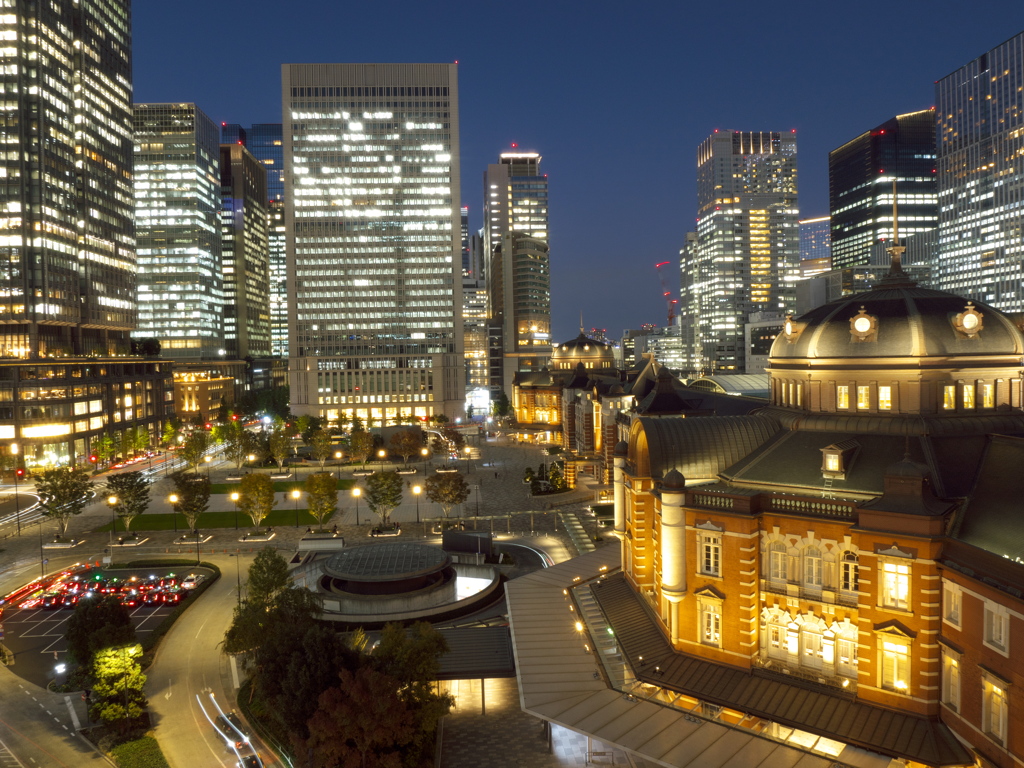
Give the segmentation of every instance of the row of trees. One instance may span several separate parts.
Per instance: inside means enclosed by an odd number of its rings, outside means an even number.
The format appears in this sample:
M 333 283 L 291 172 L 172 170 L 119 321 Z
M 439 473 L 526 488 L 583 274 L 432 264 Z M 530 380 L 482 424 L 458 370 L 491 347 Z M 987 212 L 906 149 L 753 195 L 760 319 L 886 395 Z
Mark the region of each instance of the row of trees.
M 420 766 L 432 756 L 433 738 L 438 722 L 453 706 L 452 697 L 434 689 L 440 658 L 448 649 L 444 637 L 424 622 L 406 629 L 396 623 L 384 626 L 379 642 L 371 648 L 362 630 L 343 636 L 317 618 L 321 609 L 317 598 L 307 590 L 290 588 L 287 563 L 269 547 L 258 554 L 249 571 L 246 600 L 238 605 L 224 641 L 225 651 L 242 655 L 251 675 L 251 693 L 277 733 L 285 734 L 299 763 L 332 768 L 336 766 L 388 766 L 392 768 Z

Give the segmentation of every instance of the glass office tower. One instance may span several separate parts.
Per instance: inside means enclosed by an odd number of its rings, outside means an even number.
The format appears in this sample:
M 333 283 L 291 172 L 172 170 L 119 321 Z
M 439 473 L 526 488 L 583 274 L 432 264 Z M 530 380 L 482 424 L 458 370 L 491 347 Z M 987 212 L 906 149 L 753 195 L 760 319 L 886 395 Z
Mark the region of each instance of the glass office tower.
M 936 82 L 938 159 L 939 241 L 932 282 L 937 288 L 984 301 L 1003 311 L 1024 310 L 1024 273 L 1020 267 L 1024 254 L 1024 173 L 1020 164 L 1024 153 L 1024 33 L 1019 34 Z
M 224 356 L 223 297 L 220 224 L 221 190 L 219 133 L 214 123 L 193 103 L 155 103 L 135 105 L 135 195 L 139 274 L 139 322 L 136 337 L 154 337 L 160 340 L 164 356 L 176 359 L 217 359 Z
M 283 93 L 286 216 L 289 280 L 290 382 L 293 413 L 327 417 L 356 417 L 376 425 L 443 414 L 453 419 L 462 414 L 465 380 L 461 321 L 462 303 L 457 74 L 454 64 L 284 64 Z

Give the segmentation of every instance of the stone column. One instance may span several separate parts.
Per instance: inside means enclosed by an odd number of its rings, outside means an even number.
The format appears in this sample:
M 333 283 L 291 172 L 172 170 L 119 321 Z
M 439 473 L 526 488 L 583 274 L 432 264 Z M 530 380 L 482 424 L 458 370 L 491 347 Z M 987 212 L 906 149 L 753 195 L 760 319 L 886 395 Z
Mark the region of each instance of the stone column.
M 683 507 L 685 500 L 685 478 L 676 470 L 671 470 L 665 476 L 660 490 L 661 512 L 661 531 L 660 529 L 662 571 L 660 577 L 663 598 L 669 603 L 669 625 L 672 642 L 677 643 L 679 636 L 679 604 L 686 594 L 686 521 Z
M 628 451 L 628 444 L 624 441 L 620 441 L 616 446 L 614 453 L 613 487 L 614 497 L 614 531 L 621 535 L 625 533 L 625 498 L 624 473 Z

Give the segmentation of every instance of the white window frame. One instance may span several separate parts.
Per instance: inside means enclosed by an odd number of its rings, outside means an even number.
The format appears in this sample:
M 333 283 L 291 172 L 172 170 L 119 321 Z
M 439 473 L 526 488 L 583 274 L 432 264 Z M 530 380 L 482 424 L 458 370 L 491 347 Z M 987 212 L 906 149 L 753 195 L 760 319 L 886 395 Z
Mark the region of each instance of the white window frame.
M 849 385 L 837 385 L 836 395 L 837 409 L 844 410 L 849 410 L 850 406 L 850 390 Z
M 879 385 L 878 390 L 878 409 L 887 411 L 892 409 L 892 389 L 891 385 Z
M 821 589 L 824 583 L 823 578 L 823 554 L 820 548 L 812 545 L 804 549 L 803 556 L 803 583 L 805 587 L 812 589 Z
M 824 638 L 820 627 L 812 624 L 804 624 L 800 631 L 800 659 L 799 663 L 801 667 L 814 670 L 821 670 L 824 665 Z
M 879 605 L 884 608 L 905 611 L 910 611 L 910 592 L 912 572 L 910 561 L 906 560 L 880 560 L 879 565 L 880 578 L 879 589 Z
M 854 550 L 845 550 L 841 552 L 839 560 L 839 588 L 842 593 L 854 595 L 859 591 L 859 556 Z
M 784 542 L 776 541 L 768 543 L 768 577 L 771 582 L 780 583 L 784 583 L 788 582 L 788 548 Z
M 997 678 L 983 671 L 982 676 L 982 730 L 988 737 L 1002 746 L 1006 745 L 1008 722 L 1008 698 L 1005 683 Z
M 943 646 L 942 651 L 942 670 L 941 703 L 953 710 L 959 712 L 960 708 L 961 686 L 960 663 L 960 655 Z
M 943 580 L 943 621 L 959 629 L 961 628 L 963 601 L 962 589 L 960 585 L 953 582 Z
M 706 597 L 701 597 L 699 601 L 700 621 L 698 628 L 699 640 L 702 645 L 720 648 L 722 647 L 722 605 L 720 600 Z
M 1010 623 L 1008 609 L 990 600 L 985 600 L 984 605 L 983 640 L 984 645 L 1004 656 L 1008 656 Z
M 879 637 L 880 671 L 880 686 L 884 689 L 905 695 L 909 694 L 910 686 L 911 661 L 909 640 L 890 635 L 884 634 Z
M 721 534 L 701 533 L 700 538 L 699 573 L 704 575 L 721 577 L 721 561 L 722 539 Z
M 856 637 L 849 637 L 840 634 L 835 637 L 835 674 L 856 681 L 858 673 L 858 643 Z M 844 659 L 849 660 L 844 663 Z

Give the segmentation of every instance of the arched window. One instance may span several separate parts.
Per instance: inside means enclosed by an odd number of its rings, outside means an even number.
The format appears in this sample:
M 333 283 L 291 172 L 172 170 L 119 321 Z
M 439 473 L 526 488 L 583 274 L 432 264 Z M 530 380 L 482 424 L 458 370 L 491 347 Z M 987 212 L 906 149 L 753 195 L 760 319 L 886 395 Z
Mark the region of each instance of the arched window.
M 805 623 L 802 627 L 800 633 L 800 665 L 812 669 L 821 669 L 823 660 L 823 638 L 822 629 L 819 625 L 812 623 Z
M 787 638 L 787 626 L 790 620 L 788 615 L 776 609 L 768 609 L 762 614 L 763 646 L 763 652 L 768 658 L 787 662 L 789 653 Z
M 814 546 L 810 546 L 804 549 L 803 556 L 803 570 L 804 586 L 819 589 L 823 586 L 822 565 L 822 554 L 820 549 Z
M 786 547 L 783 542 L 775 541 L 768 546 L 769 573 L 770 580 L 778 582 L 786 582 L 788 579 L 788 557 Z
M 858 557 L 855 552 L 848 550 L 842 553 L 839 563 L 840 563 L 839 586 L 841 591 L 851 593 L 857 592 L 859 588 L 859 572 Z

